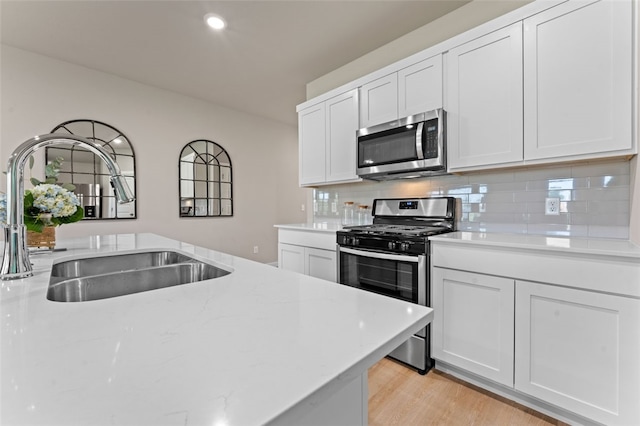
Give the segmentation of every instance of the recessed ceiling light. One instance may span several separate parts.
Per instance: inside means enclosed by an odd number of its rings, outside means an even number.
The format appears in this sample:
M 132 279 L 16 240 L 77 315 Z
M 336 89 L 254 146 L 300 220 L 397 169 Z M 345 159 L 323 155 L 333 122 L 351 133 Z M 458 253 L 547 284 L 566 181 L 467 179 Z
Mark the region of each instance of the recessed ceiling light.
M 208 26 L 214 29 L 218 30 L 223 29 L 226 25 L 225 21 L 220 17 L 214 14 L 207 14 L 204 18 Z

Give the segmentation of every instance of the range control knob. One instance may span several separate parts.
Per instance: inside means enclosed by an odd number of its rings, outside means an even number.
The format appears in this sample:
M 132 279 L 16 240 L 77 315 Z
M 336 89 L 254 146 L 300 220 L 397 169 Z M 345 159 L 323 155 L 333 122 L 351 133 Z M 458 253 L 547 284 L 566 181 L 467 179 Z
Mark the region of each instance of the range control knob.
M 400 245 L 400 250 L 403 251 L 408 251 L 410 247 L 410 244 L 406 242 L 402 242 Z
M 352 246 L 358 246 L 360 242 L 358 238 L 357 237 L 353 237 L 352 242 Z
M 389 241 L 387 245 L 388 249 L 390 250 L 394 250 L 396 247 L 396 243 L 392 241 Z

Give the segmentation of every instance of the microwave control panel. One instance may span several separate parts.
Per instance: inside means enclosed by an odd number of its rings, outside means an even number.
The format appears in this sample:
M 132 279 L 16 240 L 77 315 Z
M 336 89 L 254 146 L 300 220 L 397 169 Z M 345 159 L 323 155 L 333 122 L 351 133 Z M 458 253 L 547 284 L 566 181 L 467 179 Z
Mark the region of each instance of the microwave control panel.
M 425 141 L 423 149 L 424 151 L 424 158 L 437 158 L 438 154 L 438 118 L 429 120 L 424 123 L 424 132 L 425 136 L 424 141 Z

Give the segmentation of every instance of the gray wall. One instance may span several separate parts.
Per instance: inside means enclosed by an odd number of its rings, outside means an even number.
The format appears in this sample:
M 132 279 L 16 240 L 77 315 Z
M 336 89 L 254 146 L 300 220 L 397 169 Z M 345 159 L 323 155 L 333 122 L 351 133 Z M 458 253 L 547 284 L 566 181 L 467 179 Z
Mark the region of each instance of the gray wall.
M 116 127 L 128 136 L 136 152 L 138 195 L 138 220 L 83 222 L 61 226 L 57 231 L 60 237 L 110 233 L 151 232 L 263 262 L 271 262 L 277 260 L 277 232 L 272 226 L 276 223 L 303 222 L 306 214 L 300 211 L 300 205 L 306 201 L 306 191 L 298 187 L 297 128 L 286 125 L 117 77 L 1 44 L 1 129 L 0 164 L 6 164 L 7 158 L 16 146 L 37 134 L 47 133 L 64 121 L 75 119 L 96 119 Z M 178 218 L 178 156 L 183 146 L 194 139 L 210 139 L 222 145 L 230 155 L 233 163 L 233 182 L 234 216 L 229 218 Z M 259 254 L 253 254 L 253 246 L 259 246 Z M 6 184 L 3 175 L 0 179 L 3 190 Z M 42 170 L 34 170 L 34 176 L 42 175 Z

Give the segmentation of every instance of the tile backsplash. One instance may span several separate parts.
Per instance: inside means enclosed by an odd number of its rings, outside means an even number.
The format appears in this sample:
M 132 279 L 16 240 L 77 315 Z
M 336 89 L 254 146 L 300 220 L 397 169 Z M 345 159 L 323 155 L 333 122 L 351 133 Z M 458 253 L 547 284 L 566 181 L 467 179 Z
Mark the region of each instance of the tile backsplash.
M 383 182 L 364 181 L 357 183 L 325 186 L 314 189 L 312 196 L 314 222 L 340 221 L 344 202 L 351 201 L 361 205 L 371 205 L 374 198 L 386 198 L 450 196 L 460 198 L 461 211 L 457 229 L 484 232 L 504 232 L 558 236 L 610 238 L 628 239 L 630 215 L 630 162 L 625 160 L 585 163 L 569 165 L 508 169 L 483 173 L 475 173 Z M 560 198 L 559 215 L 545 215 L 545 198 Z

